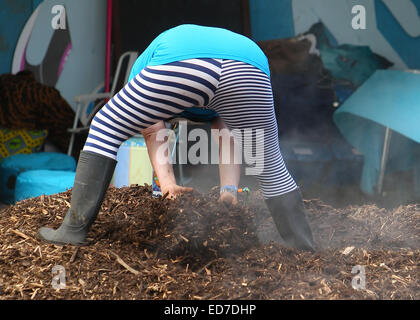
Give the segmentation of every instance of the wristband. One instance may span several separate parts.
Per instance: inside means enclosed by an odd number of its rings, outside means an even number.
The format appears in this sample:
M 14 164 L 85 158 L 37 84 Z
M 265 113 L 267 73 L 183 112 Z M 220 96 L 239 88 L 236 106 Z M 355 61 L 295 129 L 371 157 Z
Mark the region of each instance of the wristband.
M 236 186 L 230 185 L 225 185 L 220 188 L 220 194 L 224 193 L 225 192 L 229 192 L 236 196 L 238 191 L 238 188 Z

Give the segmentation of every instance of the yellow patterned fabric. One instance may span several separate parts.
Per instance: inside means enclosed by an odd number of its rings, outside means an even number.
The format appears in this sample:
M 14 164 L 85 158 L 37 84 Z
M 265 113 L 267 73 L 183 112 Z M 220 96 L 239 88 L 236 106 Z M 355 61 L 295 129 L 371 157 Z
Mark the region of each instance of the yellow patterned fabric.
M 0 161 L 5 158 L 14 154 L 31 153 L 39 151 L 44 141 L 48 134 L 48 130 L 37 130 L 15 129 L 10 129 L 0 128 Z

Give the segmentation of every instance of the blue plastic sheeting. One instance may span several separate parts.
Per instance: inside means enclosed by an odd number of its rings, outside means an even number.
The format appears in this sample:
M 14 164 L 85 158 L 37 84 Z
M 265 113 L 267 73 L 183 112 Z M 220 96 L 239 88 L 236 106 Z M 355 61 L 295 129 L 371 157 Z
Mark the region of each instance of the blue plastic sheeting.
M 5 203 L 13 203 L 15 198 L 15 186 L 17 177 L 23 172 L 34 170 L 48 170 L 75 171 L 76 167 L 76 163 L 73 157 L 67 155 L 62 153 L 48 152 L 39 152 L 41 153 L 25 154 L 16 154 L 6 158 L 0 163 L 0 200 Z
M 365 160 L 361 183 L 361 189 L 370 194 L 374 193 L 379 177 L 385 130 L 387 126 L 394 131 L 391 141 L 387 166 L 387 172 L 409 170 L 414 168 L 416 163 L 420 161 L 417 157 L 420 140 L 420 131 L 419 127 L 420 111 L 420 74 L 406 71 L 388 70 L 378 70 L 352 95 L 344 103 L 334 114 L 334 120 L 337 126 L 347 140 L 363 154 Z
M 66 191 L 73 187 L 75 176 L 75 172 L 69 171 L 36 170 L 32 170 L 21 173 L 17 178 L 15 190 L 15 202 L 29 198 L 37 197 L 41 195 L 50 195 Z
M 334 39 L 331 33 L 321 21 L 313 25 L 307 33 L 317 36 L 317 44 L 324 67 L 329 70 L 334 79 L 339 83 L 350 88 L 359 86 L 362 84 L 379 69 L 386 69 L 392 66 L 393 63 L 372 51 L 369 46 L 365 46 L 345 44 L 340 45 L 334 44 Z

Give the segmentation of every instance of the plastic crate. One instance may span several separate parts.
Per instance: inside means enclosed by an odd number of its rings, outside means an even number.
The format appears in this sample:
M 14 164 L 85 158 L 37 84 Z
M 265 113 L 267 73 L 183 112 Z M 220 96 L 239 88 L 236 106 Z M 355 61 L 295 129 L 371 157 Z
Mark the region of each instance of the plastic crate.
M 121 144 L 117 154 L 117 163 L 113 177 L 111 182 L 114 186 L 119 188 L 124 186 L 128 186 L 134 184 L 142 185 L 146 183 L 150 185 L 152 184 L 153 171 L 145 141 L 142 135 L 135 135 Z
M 333 160 L 325 182 L 327 184 L 336 186 L 351 185 L 360 185 L 364 159 L 363 155 L 355 148 L 343 140 L 336 140 L 329 145 L 333 156 Z
M 325 172 L 328 170 L 332 160 L 331 152 L 327 146 L 323 144 L 314 142 L 306 142 L 280 141 L 280 146 L 283 158 L 288 169 L 294 179 L 300 187 L 309 187 L 315 184 L 323 183 L 325 176 Z

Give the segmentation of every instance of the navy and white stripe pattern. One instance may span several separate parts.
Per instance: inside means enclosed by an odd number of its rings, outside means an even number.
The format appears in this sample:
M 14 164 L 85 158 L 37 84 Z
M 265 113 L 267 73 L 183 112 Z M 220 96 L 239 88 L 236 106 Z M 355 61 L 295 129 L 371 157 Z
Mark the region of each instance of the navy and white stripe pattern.
M 126 140 L 135 134 L 161 120 L 167 120 L 193 106 L 202 107 L 206 106 L 213 97 L 219 81 L 221 69 L 221 60 L 203 58 L 205 59 L 191 59 L 184 61 L 180 61 L 158 66 L 149 66 L 145 68 L 116 94 L 93 118 L 85 145 L 84 150 L 101 154 L 115 159 L 120 145 Z
M 263 163 L 262 174 L 256 175 L 265 198 L 281 195 L 296 189 L 297 185 L 285 166 L 279 147 L 277 122 L 275 117 L 274 104 L 271 83 L 269 77 L 261 70 L 251 65 L 242 62 L 230 60 L 223 60 L 222 71 L 218 88 L 213 99 L 208 107 L 216 111 L 243 146 L 244 151 L 251 153 L 258 146 L 263 145 L 263 152 L 249 155 L 253 157 L 256 163 Z M 234 129 L 239 129 L 243 132 L 253 130 L 252 139 L 244 139 L 243 134 L 236 134 Z M 263 129 L 263 135 L 256 134 L 257 129 Z
M 252 153 L 252 147 L 263 144 L 263 152 L 259 154 L 250 154 L 258 163 L 263 163 L 263 170 L 257 175 L 264 197 L 268 198 L 287 193 L 298 187 L 286 168 L 280 152 L 271 85 L 270 80 L 266 74 L 257 68 L 243 62 L 228 60 L 200 58 L 180 61 L 158 66 L 149 66 L 144 69 L 134 78 L 97 113 L 92 122 L 84 150 L 101 154 L 115 159 L 119 146 L 128 138 L 160 120 L 167 120 L 191 107 L 205 107 L 215 110 L 231 130 L 245 131 L 251 129 L 264 129 L 263 136 L 253 135 L 251 139 L 240 139 L 246 150 Z

